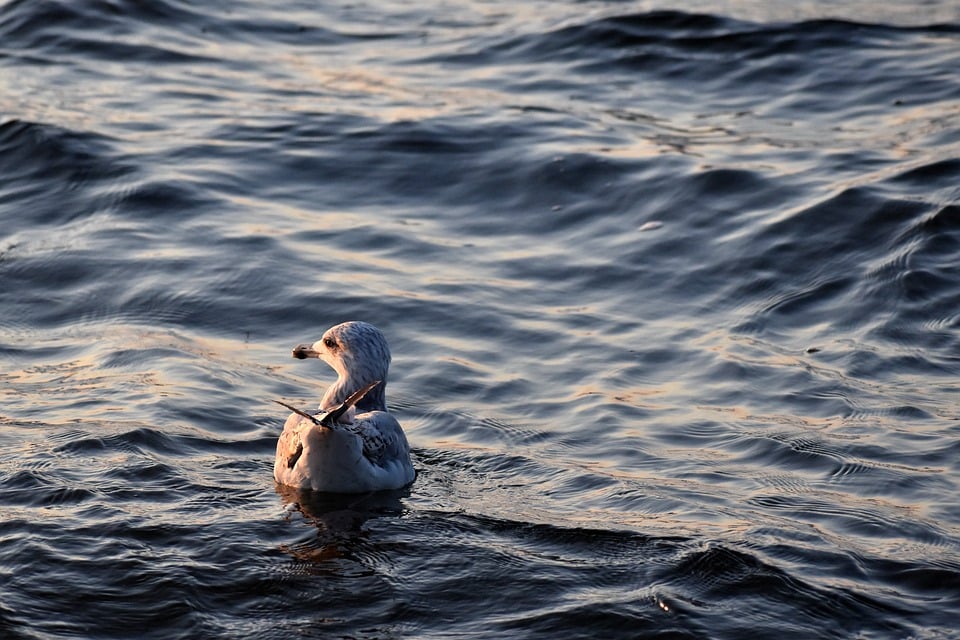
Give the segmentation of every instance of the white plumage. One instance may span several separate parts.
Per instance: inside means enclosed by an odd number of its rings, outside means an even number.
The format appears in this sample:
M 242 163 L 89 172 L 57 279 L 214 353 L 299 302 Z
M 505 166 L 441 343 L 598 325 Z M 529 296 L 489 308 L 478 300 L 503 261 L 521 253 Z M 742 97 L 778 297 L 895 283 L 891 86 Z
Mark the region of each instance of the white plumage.
M 324 394 L 317 417 L 295 410 L 287 419 L 278 442 L 273 476 L 279 484 L 316 491 L 354 493 L 401 488 L 412 482 L 415 476 L 405 435 L 397 420 L 387 411 L 385 401 L 386 379 L 390 361 L 390 352 L 385 338 L 377 328 L 363 322 L 347 322 L 328 329 L 320 340 L 311 345 L 299 345 L 293 351 L 293 356 L 300 359 L 321 358 L 338 373 L 338 379 Z

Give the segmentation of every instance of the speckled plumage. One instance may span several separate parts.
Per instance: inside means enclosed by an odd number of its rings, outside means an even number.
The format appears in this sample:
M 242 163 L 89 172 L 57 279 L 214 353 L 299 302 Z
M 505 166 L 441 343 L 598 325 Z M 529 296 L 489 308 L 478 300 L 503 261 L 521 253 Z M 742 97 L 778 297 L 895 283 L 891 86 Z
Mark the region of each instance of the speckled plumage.
M 347 322 L 328 329 L 320 340 L 311 345 L 299 345 L 292 353 L 297 358 L 321 358 L 337 371 L 338 379 L 323 395 L 319 409 L 327 415 L 320 419 L 294 412 L 288 417 L 278 443 L 274 472 L 275 478 L 280 484 L 319 491 L 350 493 L 401 488 L 413 481 L 415 475 L 405 434 L 396 419 L 386 410 L 385 391 L 390 355 L 386 339 L 377 328 L 362 322 Z M 374 385 L 358 398 L 350 396 L 367 385 Z M 336 421 L 328 418 L 339 411 L 343 413 Z

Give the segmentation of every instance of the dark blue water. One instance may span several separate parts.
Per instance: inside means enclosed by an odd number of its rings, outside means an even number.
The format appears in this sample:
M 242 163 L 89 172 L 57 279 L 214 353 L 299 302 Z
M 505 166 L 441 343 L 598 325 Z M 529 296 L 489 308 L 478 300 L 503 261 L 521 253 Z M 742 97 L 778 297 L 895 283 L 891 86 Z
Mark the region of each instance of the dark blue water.
M 960 13 L 955 3 L 785 3 L 537 2 L 223 3 L 32 0 L 0 3 L 0 632 L 2 638 L 464 638 L 950 638 L 960 636 Z M 395 494 L 348 497 L 299 493 L 273 484 L 273 450 L 286 413 L 271 400 L 314 405 L 334 372 L 289 358 L 291 348 L 350 318 L 383 328 L 395 351 L 388 402 L 409 433 L 419 477 L 413 486 Z

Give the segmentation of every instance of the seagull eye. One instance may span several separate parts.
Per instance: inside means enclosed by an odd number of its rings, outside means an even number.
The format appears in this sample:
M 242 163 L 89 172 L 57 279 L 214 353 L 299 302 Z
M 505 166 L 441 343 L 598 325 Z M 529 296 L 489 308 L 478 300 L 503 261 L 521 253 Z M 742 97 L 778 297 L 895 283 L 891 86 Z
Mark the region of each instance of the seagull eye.
M 333 338 L 329 337 L 323 339 L 324 345 L 328 348 L 333 349 L 337 347 L 337 343 L 336 342 Z

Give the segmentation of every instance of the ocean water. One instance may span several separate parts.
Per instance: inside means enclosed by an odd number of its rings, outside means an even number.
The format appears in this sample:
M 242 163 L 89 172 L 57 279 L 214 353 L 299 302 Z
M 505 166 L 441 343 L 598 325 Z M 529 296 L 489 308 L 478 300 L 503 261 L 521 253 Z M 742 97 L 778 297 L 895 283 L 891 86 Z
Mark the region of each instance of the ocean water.
M 955 2 L 512 2 L 486 0 L 285 3 L 106 0 L 0 1 L 0 638 L 955 638 L 960 632 L 960 10 Z M 411 441 L 418 479 L 402 492 L 357 496 L 315 495 L 278 487 L 271 478 L 274 447 L 286 413 L 274 398 L 309 408 L 335 376 L 324 364 L 290 359 L 290 349 L 351 318 L 371 322 L 387 333 L 394 355 L 387 400 Z

